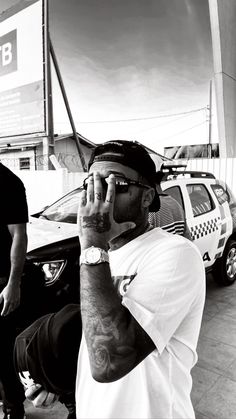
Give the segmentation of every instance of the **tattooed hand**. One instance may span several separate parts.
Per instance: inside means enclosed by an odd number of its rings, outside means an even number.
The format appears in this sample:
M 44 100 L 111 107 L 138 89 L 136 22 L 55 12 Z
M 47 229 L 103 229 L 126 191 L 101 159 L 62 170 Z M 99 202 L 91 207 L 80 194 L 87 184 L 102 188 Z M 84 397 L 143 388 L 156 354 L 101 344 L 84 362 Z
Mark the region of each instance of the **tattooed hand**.
M 78 212 L 78 219 L 77 219 L 80 242 L 82 249 L 93 245 L 98 245 L 103 247 L 107 247 L 107 243 L 112 239 L 118 236 L 124 232 L 135 227 L 135 223 L 132 222 L 116 223 L 113 217 L 115 194 L 115 176 L 111 174 L 108 179 L 108 186 L 106 194 L 104 198 L 104 193 L 100 177 L 100 175 L 96 172 L 89 177 L 87 190 L 81 191 Z

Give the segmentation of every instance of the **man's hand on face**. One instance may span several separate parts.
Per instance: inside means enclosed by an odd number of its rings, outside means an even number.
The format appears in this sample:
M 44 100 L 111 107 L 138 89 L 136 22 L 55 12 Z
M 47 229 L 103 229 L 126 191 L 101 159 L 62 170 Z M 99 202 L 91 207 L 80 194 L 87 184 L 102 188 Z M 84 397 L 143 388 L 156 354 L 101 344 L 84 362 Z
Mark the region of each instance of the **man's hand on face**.
M 15 310 L 20 304 L 20 286 L 15 285 L 13 286 L 12 287 L 9 283 L 3 290 L 0 294 L 0 304 L 3 303 L 3 307 L 1 312 L 0 314 L 1 316 L 5 316 L 9 314 Z
M 108 179 L 108 185 L 106 195 L 104 192 L 99 174 L 96 172 L 89 177 L 87 191 L 85 190 L 80 194 L 80 198 L 78 212 L 78 231 L 82 250 L 93 245 L 103 247 L 112 239 L 131 229 L 135 228 L 135 223 L 132 222 L 116 223 L 113 216 L 115 196 L 115 175 L 111 174 Z

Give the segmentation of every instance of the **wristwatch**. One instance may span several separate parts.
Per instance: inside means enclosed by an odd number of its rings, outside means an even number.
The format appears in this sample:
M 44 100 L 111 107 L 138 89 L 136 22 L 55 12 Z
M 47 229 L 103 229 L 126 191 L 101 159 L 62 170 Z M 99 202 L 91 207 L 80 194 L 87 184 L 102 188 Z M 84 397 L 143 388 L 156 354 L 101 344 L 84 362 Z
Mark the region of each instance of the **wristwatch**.
M 92 246 L 88 248 L 83 250 L 81 253 L 80 258 L 80 264 L 95 265 L 106 262 L 110 263 L 109 262 L 109 257 L 107 252 L 103 249 L 96 247 Z

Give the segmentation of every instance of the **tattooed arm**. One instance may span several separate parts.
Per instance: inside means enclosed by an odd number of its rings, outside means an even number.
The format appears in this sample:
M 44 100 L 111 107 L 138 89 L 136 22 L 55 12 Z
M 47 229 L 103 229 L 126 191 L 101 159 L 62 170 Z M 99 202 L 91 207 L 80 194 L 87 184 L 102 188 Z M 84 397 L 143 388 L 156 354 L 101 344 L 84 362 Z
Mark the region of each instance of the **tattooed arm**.
M 93 266 L 81 265 L 81 306 L 83 325 L 89 356 L 92 375 L 97 381 L 108 382 L 116 380 L 124 376 L 129 372 L 151 352 L 155 349 L 154 343 L 125 307 L 121 303 L 121 298 L 117 293 L 112 282 L 110 270 L 108 262 Z
M 121 299 L 114 287 L 111 276 L 110 268 L 108 263 L 102 263 L 97 265 L 81 265 L 80 273 L 81 301 L 81 310 L 84 332 L 89 355 L 91 372 L 95 380 L 102 382 L 109 382 L 117 380 L 127 374 L 140 362 L 155 349 L 154 343 L 130 313 L 121 303 Z M 81 250 L 93 245 L 107 250 L 109 240 L 134 226 L 131 223 L 124 223 L 118 224 L 113 220 L 114 188 L 114 177 L 111 176 L 105 200 L 101 200 L 101 185 L 99 177 L 96 173 L 90 181 L 87 191 L 82 193 L 79 210 L 78 222 Z

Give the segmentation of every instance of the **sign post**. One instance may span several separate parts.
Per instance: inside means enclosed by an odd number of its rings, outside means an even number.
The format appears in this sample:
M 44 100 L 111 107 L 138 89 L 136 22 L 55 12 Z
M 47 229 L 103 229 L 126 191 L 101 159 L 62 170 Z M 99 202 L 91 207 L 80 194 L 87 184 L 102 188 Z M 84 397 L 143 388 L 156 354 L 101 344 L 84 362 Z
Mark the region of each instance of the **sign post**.
M 53 112 L 52 90 L 51 75 L 50 50 L 49 20 L 48 15 L 48 0 L 43 0 L 44 22 L 43 21 L 44 39 L 44 55 L 45 59 L 44 63 L 45 73 L 45 90 L 46 96 L 45 105 L 46 127 L 46 136 L 43 140 L 43 144 L 44 170 L 52 169 L 52 164 L 49 158 L 54 152 L 55 145 L 54 144 L 54 135 Z

